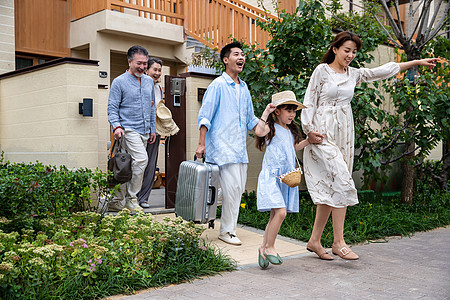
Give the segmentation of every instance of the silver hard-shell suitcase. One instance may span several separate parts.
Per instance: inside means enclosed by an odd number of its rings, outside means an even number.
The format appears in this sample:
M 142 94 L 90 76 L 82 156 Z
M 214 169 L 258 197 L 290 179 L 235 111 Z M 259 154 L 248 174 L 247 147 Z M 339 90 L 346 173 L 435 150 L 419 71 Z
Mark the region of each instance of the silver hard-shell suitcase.
M 193 161 L 183 161 L 180 166 L 179 170 L 175 203 L 175 214 L 182 217 L 185 220 L 197 223 L 209 223 L 209 228 L 214 228 L 214 222 L 216 217 L 217 207 L 219 168 L 217 165 L 203 162 L 197 161 L 195 156 Z

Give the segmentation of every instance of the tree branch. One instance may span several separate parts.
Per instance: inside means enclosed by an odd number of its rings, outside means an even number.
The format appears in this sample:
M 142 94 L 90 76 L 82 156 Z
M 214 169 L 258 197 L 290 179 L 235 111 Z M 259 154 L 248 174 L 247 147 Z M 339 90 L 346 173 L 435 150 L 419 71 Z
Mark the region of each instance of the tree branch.
M 377 22 L 382 28 L 383 30 L 387 35 L 389 39 L 394 45 L 396 47 L 400 49 L 404 49 L 404 47 L 397 42 L 396 39 L 394 39 L 390 33 L 385 27 L 379 19 L 375 12 L 372 11 L 374 10 L 368 9 L 367 8 L 367 7 L 362 6 L 354 2 L 352 1 L 354 0 L 345 0 L 350 3 L 350 2 L 354 4 L 353 5 L 364 10 L 368 10 L 374 17 Z M 344 22 L 344 21 L 339 19 L 339 18 L 334 16 L 334 17 L 342 22 Z
M 417 146 L 417 147 L 410 151 L 405 153 L 403 153 L 397 157 L 393 159 L 388 161 L 380 162 L 383 165 L 387 165 L 397 161 L 404 157 L 409 155 L 413 153 L 419 149 L 420 147 L 421 146 Z M 431 138 L 426 141 L 430 142 L 433 138 Z
M 411 34 L 410 39 L 412 39 L 419 26 L 422 26 L 424 22 L 425 17 L 424 19 L 425 4 L 422 6 L 424 6 L 420 13 L 418 20 L 417 18 L 417 22 L 415 25 L 414 29 Z M 410 17 L 410 20 L 414 20 L 414 14 L 415 14 L 418 7 L 417 7 L 412 14 L 412 15 L 408 16 Z M 419 37 L 420 31 L 419 29 L 418 34 L 416 41 Z
M 412 15 L 414 15 L 417 11 L 421 5 L 426 0 L 421 0 L 416 8 L 412 11 Z M 411 5 L 412 5 L 411 1 L 410 4 Z
M 425 41 L 424 45 L 425 44 L 432 40 L 438 33 L 442 28 L 449 19 L 450 21 L 450 17 L 448 16 L 450 7 L 450 2 L 447 2 L 446 8 L 444 11 L 444 13 L 441 18 L 434 30 L 432 31 Z
M 446 31 L 445 31 L 441 33 L 437 34 L 437 36 L 446 35 L 448 33 L 450 33 L 450 30 Z
M 400 14 L 399 11 L 399 7 L 398 0 L 395 0 L 395 8 L 397 16 L 398 25 L 400 29 L 402 36 L 402 37 L 406 37 L 405 36 L 401 22 Z
M 383 9 L 386 14 L 389 21 L 389 23 L 395 35 L 399 40 L 401 44 L 404 44 L 405 40 L 402 36 L 398 27 L 394 20 L 392 15 L 390 12 L 385 0 L 381 0 L 380 2 L 381 2 Z M 373 15 L 373 12 L 372 13 Z
M 429 24 L 429 29 L 428 27 L 427 32 L 430 32 L 433 27 L 432 25 L 433 25 L 436 20 L 438 13 L 439 15 L 439 10 L 441 5 L 443 1 L 444 0 L 440 0 L 438 3 L 437 7 L 434 8 L 435 10 L 432 18 Z
M 424 45 L 426 44 L 422 44 L 422 40 L 424 40 L 425 36 L 424 38 L 423 33 L 424 29 L 423 29 L 430 11 L 430 7 L 432 0 L 426 0 L 428 1 L 424 2 L 423 8 L 421 12 L 421 14 L 419 18 L 418 23 L 420 23 L 417 33 L 416 44 L 420 45 Z
M 399 135 L 402 131 L 407 128 L 409 124 L 408 120 L 405 120 L 404 126 L 401 129 L 397 130 L 396 134 L 394 136 L 388 144 L 388 145 L 378 151 L 381 153 L 382 153 L 391 147 L 396 140 L 397 140 Z

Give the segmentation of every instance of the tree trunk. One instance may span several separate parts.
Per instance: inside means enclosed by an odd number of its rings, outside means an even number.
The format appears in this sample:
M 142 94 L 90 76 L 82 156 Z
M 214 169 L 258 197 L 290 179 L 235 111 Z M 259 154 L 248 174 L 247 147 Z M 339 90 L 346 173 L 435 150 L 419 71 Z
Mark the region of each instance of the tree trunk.
M 416 174 L 414 164 L 410 161 L 415 158 L 415 154 L 413 150 L 415 147 L 415 143 L 413 139 L 405 142 L 405 147 L 404 152 L 407 153 L 412 152 L 408 155 L 404 158 L 402 165 L 402 180 L 401 201 L 404 203 L 412 204 L 413 200 L 415 185 Z M 410 81 L 415 81 L 415 77 L 418 73 L 418 67 L 414 67 L 408 70 L 407 75 Z M 407 53 L 407 61 L 418 59 L 420 56 L 420 52 L 416 53 L 415 49 L 409 49 L 411 53 Z M 414 135 L 414 127 L 411 127 L 406 129 L 409 133 L 412 138 Z M 411 105 L 407 108 L 406 113 L 410 112 L 415 109 Z
M 413 164 L 409 163 L 414 156 L 413 152 L 412 154 L 406 156 L 402 164 L 402 180 L 401 201 L 404 203 L 412 204 L 415 184 L 416 175 L 415 168 Z M 406 142 L 405 145 L 405 151 L 409 152 L 413 150 L 415 146 L 415 142 Z

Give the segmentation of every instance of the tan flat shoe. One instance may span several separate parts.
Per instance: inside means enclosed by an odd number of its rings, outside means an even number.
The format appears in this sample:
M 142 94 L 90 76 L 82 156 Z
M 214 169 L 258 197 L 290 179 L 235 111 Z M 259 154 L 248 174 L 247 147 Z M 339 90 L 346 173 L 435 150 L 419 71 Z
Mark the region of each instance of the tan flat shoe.
M 327 252 L 326 251 L 323 247 L 321 247 L 320 251 L 312 249 L 311 247 L 307 245 L 306 249 L 310 252 L 313 252 L 317 254 L 320 259 L 325 260 L 334 260 L 334 258 Z
M 349 247 L 345 246 L 338 250 L 337 249 L 337 248 L 332 247 L 332 252 L 334 255 L 338 255 L 340 258 L 348 260 L 355 260 L 359 259 L 359 256 L 350 249 Z

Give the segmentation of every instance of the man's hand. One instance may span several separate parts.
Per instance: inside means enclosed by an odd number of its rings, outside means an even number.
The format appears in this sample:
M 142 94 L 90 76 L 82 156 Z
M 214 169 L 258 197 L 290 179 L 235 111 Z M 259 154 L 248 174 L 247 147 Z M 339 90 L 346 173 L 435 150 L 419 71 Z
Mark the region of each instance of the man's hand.
M 118 127 L 115 131 L 114 129 L 114 134 L 113 136 L 115 140 L 119 140 L 123 135 L 124 137 L 124 130 L 120 127 Z
M 200 159 L 203 157 L 203 154 L 206 154 L 206 150 L 205 145 L 201 145 L 199 144 L 197 148 L 195 153 L 197 158 Z
M 156 133 L 150 133 L 150 136 L 148 142 L 149 144 L 153 144 L 156 140 Z
M 308 133 L 308 142 L 311 144 L 315 144 L 322 143 L 324 136 L 318 132 L 312 131 Z
M 207 130 L 206 126 L 202 125 L 200 129 L 200 133 L 198 146 L 196 151 L 195 154 L 198 159 L 201 159 L 206 152 L 205 141 L 206 134 L 208 129 Z

